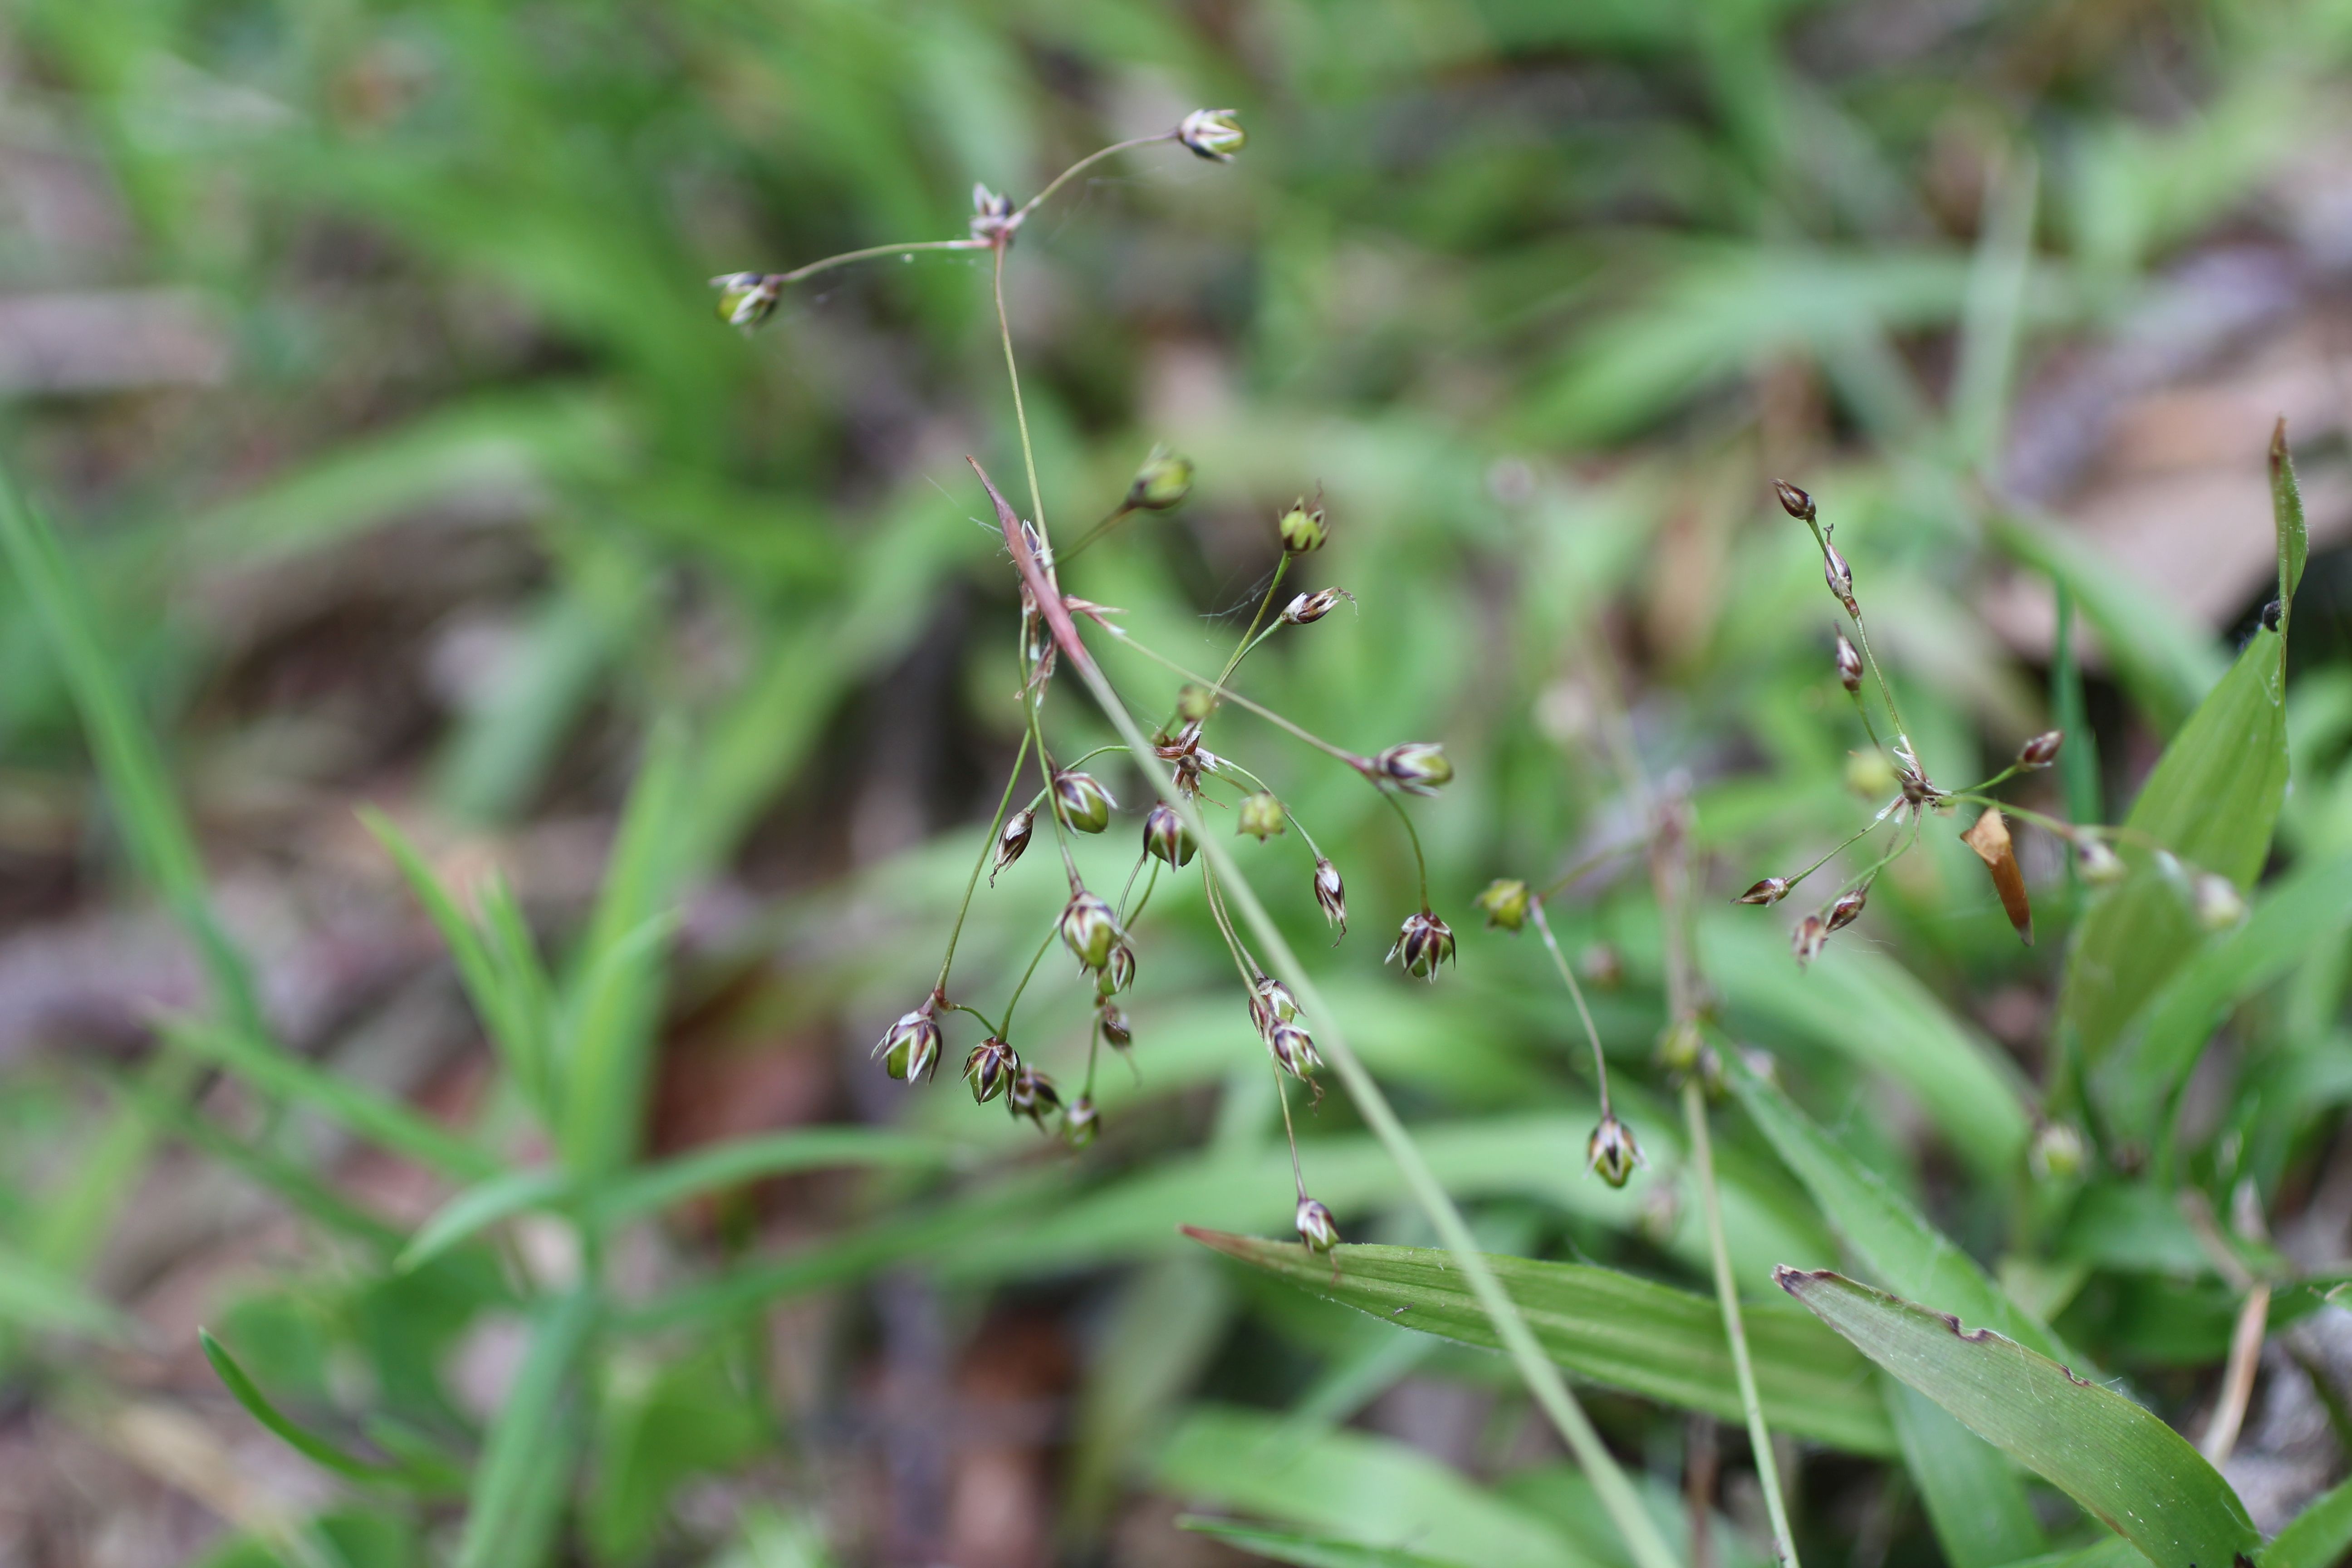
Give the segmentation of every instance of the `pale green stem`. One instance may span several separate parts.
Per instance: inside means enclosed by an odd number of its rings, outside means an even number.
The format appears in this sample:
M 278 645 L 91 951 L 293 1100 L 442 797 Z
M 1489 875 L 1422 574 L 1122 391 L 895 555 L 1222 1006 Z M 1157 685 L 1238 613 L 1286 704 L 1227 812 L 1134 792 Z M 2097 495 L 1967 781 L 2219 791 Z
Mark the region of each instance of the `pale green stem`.
M 1129 633 L 1116 626 L 1105 626 L 1123 645 L 1211 692 L 1222 701 L 1229 701 L 1265 719 L 1307 743 L 1345 763 L 1370 779 L 1370 761 L 1313 734 L 1276 712 L 1218 683 L 1212 682 L 1134 639 Z
M 793 283 L 818 273 L 856 261 L 889 255 L 919 251 L 970 250 L 987 247 L 987 242 L 970 238 L 914 242 L 870 247 L 822 258 L 780 275 L 779 281 L 784 284 Z
M 955 952 L 981 874 L 995 851 L 1010 802 L 1029 748 L 1030 738 L 1024 734 L 988 834 L 967 883 L 950 934 L 934 991 L 944 992 Z
M 1604 1121 L 1611 1113 L 1606 1060 L 1597 1029 L 1581 989 L 1549 926 L 1540 900 L 1531 900 L 1530 911 L 1541 937 L 1570 994 L 1589 1040 L 1594 1060 L 1601 1113 Z

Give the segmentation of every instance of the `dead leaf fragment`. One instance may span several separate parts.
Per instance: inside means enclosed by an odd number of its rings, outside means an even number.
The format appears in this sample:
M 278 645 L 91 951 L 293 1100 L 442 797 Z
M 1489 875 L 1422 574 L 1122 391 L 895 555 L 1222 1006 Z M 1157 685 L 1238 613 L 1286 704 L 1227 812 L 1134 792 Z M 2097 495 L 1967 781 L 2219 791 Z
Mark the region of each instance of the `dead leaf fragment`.
M 1962 837 L 1963 841 L 1987 864 L 1997 892 L 2011 922 L 2026 946 L 2032 945 L 2032 912 L 2025 885 L 2001 812 L 1997 808 L 1989 808 Z

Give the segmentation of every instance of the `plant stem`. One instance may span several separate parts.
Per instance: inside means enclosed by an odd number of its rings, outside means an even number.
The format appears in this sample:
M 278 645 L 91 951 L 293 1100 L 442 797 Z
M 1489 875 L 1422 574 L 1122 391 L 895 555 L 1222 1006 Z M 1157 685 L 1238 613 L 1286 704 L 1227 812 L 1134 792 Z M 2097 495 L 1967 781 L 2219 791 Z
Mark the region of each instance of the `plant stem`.
M 1067 168 L 1013 214 L 1015 224 L 1024 219 L 1075 175 L 1094 163 L 1122 151 L 1177 139 L 1177 132 L 1171 131 L 1155 135 L 1135 138 L 1112 144 L 1085 157 Z
M 1046 934 L 1030 962 L 1022 978 L 1005 1005 L 1003 1016 L 1003 1030 L 999 1032 L 999 1037 L 1007 1037 L 1004 1031 L 1009 1031 L 1015 1007 L 1046 951 L 1056 938 L 1057 926 L 1049 925 Z
M 1427 913 L 1430 909 L 1426 862 L 1414 824 L 1395 794 L 1391 790 L 1383 788 L 1378 791 L 1392 808 L 1404 826 L 1415 856 L 1423 912 Z
M 1214 684 L 1222 689 L 1255 645 L 1254 639 L 1286 576 L 1292 557 L 1286 550 L 1276 568 L 1244 634 Z
M 1129 647 L 1189 680 L 1202 687 L 1221 700 L 1229 701 L 1263 718 L 1370 777 L 1370 761 L 1326 741 L 1272 710 L 1217 683 L 1210 681 L 1134 639 L 1122 628 L 1108 626 L 1105 629 Z
M 1530 902 L 1530 911 L 1540 935 L 1570 994 L 1589 1040 L 1594 1059 L 1601 1113 L 1604 1121 L 1611 1113 L 1606 1061 L 1597 1030 L 1580 986 L 1557 942 L 1549 926 L 1540 899 Z
M 967 238 L 913 242 L 869 247 L 824 258 L 780 275 L 779 281 L 783 284 L 794 283 L 813 275 L 856 261 L 888 255 L 919 251 L 967 250 L 985 248 L 987 242 Z
M 1024 733 L 992 824 L 967 883 L 950 934 L 934 990 L 944 993 L 955 952 L 981 875 L 996 847 L 1012 796 L 1030 746 L 1030 736 Z

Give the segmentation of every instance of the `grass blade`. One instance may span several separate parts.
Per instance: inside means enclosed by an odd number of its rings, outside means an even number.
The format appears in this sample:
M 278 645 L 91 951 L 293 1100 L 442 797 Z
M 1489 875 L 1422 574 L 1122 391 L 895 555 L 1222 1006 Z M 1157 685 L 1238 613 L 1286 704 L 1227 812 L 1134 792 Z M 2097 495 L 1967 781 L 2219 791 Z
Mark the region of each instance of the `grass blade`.
M 1582 1378 L 1735 1422 L 1744 1416 L 1720 1310 L 1715 1300 L 1600 1267 L 1495 1256 L 1487 1259 L 1551 1361 Z M 1295 1245 L 1187 1228 L 1194 1240 L 1308 1291 L 1398 1326 L 1493 1349 L 1500 1343 L 1492 1323 L 1444 1250 L 1345 1245 L 1325 1258 Z M 1864 1360 L 1799 1314 L 1753 1308 L 1747 1327 L 1762 1405 L 1771 1426 L 1853 1452 L 1885 1455 L 1895 1452 L 1895 1437 Z
M 321 1467 L 352 1480 L 367 1483 L 402 1483 L 408 1479 L 400 1468 L 358 1459 L 299 1426 L 277 1409 L 230 1353 L 208 1331 L 199 1328 L 198 1338 L 205 1355 L 224 1385 L 255 1420 L 291 1447 Z
M 589 1344 L 600 1311 L 593 1291 L 583 1288 L 543 1305 L 524 1363 L 490 1430 L 476 1474 L 456 1568 L 535 1568 L 547 1558 L 581 1440 L 581 1424 L 567 1408 L 575 1394 L 575 1371 Z
M 34 1331 L 57 1331 L 114 1343 L 134 1343 L 142 1334 L 139 1323 L 89 1290 L 73 1278 L 15 1249 L 0 1247 L 0 1321 Z
M 1990 1568 L 2042 1554 L 2047 1544 L 2029 1498 L 2005 1457 L 1918 1391 L 1890 1377 L 1882 1381 L 1890 1417 L 1900 1442 L 1905 1463 L 1917 1488 L 1937 1542 L 1951 1568 Z
M 562 1172 L 535 1169 L 511 1172 L 489 1178 L 457 1194 L 420 1226 L 394 1263 L 399 1271 L 413 1271 L 495 1224 L 520 1213 L 558 1205 L 572 1190 L 572 1179 Z
M 1433 1568 L 1444 1561 L 1403 1550 L 1244 1525 L 1195 1516 L 1182 1516 L 1176 1521 L 1181 1529 L 1209 1537 L 1254 1556 L 1307 1568 Z
M 794 1172 L 840 1166 L 933 1167 L 959 1163 L 967 1152 L 933 1137 L 854 1127 L 818 1127 L 731 1141 L 635 1171 L 604 1185 L 591 1194 L 585 1209 L 591 1225 L 607 1226 L 667 1208 L 705 1194 Z
M 1959 1320 L 1860 1285 L 1835 1273 L 1782 1268 L 1776 1278 L 1787 1290 L 1889 1372 L 1938 1404 L 1973 1431 L 2048 1480 L 2126 1539 L 2159 1568 L 2218 1568 L 2256 1550 L 2260 1541 L 2234 1491 L 2184 1438 L 2138 1405 L 1988 1329 L 1963 1330 Z
M 2352 1550 L 2352 1480 L 2346 1480 L 2314 1500 L 2281 1531 L 2259 1558 L 2263 1568 L 2336 1568 Z

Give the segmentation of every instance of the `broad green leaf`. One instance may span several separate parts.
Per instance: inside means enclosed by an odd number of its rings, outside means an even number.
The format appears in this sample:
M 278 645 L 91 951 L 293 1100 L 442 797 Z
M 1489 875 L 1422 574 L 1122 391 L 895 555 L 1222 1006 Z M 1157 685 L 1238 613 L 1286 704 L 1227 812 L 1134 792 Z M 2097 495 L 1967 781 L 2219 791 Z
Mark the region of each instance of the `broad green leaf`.
M 1735 1422 L 1744 1417 L 1718 1303 L 1715 1300 L 1600 1267 L 1496 1256 L 1488 1260 L 1551 1360 L 1582 1378 Z M 1487 1317 L 1441 1249 L 1345 1245 L 1325 1258 L 1293 1244 L 1189 1229 L 1195 1240 L 1300 1288 L 1393 1324 L 1488 1348 L 1500 1344 Z M 1798 1314 L 1761 1301 L 1748 1308 L 1747 1329 L 1759 1390 L 1769 1426 L 1853 1452 L 1881 1455 L 1894 1452 L 1895 1439 L 1867 1367 L 1844 1346 Z
M 1239 1509 L 1338 1539 L 1378 1547 L 1409 1542 L 1415 1555 L 1467 1568 L 1600 1568 L 1593 1559 L 1560 1537 L 1538 1516 L 1492 1496 L 1453 1469 L 1402 1444 L 1350 1432 L 1328 1434 L 1303 1443 L 1289 1438 L 1279 1416 L 1204 1405 L 1189 1415 L 1160 1452 L 1151 1477 L 1157 1489 L 1180 1497 Z
M 110 1342 L 134 1343 L 141 1335 L 141 1324 L 90 1291 L 73 1278 L 13 1248 L 0 1246 L 0 1321 L 36 1331 L 64 1332 Z
M 506 1173 L 463 1190 L 426 1219 L 398 1255 L 394 1267 L 403 1271 L 413 1270 L 503 1220 L 530 1210 L 558 1206 L 574 1191 L 573 1183 L 565 1172 L 530 1168 Z
M 2262 1568 L 2336 1568 L 2352 1551 L 2352 1480 L 2346 1480 L 2312 1501 L 2279 1532 L 2258 1558 Z
M 1791 963 L 1785 936 L 1775 923 L 1749 910 L 1711 911 L 1701 918 L 1700 931 L 1706 970 L 1736 1012 L 1759 1014 L 1901 1082 L 1945 1133 L 1954 1152 L 1984 1175 L 2006 1177 L 2021 1161 L 2030 1123 L 2022 1079 L 2007 1058 L 1959 1021 L 1917 979 L 1884 955 L 1855 948 L 1833 949 L 1806 971 Z
M 2167 978 L 2129 1024 L 2092 1075 L 2093 1088 L 2111 1128 L 2145 1147 L 2161 1138 L 2164 1117 L 2227 1010 L 2284 976 L 2320 942 L 2337 940 L 2352 917 L 2352 856 L 2305 863 L 2269 889 L 2242 925 L 2197 952 Z
M 313 1066 L 271 1045 L 241 1033 L 233 1026 L 179 1018 L 162 1025 L 164 1035 L 192 1054 L 236 1072 L 271 1097 L 310 1105 L 382 1147 L 461 1179 L 478 1179 L 500 1169 L 498 1160 L 397 1100 Z
M 1934 1401 L 1990 1443 L 2040 1475 L 2130 1542 L 2158 1568 L 2214 1568 L 2254 1551 L 2260 1541 L 2234 1491 L 2182 1436 L 2132 1401 L 1986 1328 L 1965 1329 L 1958 1319 L 1863 1286 L 1833 1273 L 1783 1268 L 1777 1277 L 1783 1287 L 1883 1367 Z
M 490 1427 L 474 1479 L 456 1568 L 538 1568 L 550 1552 L 581 1442 L 576 1373 L 600 1316 L 595 1292 L 583 1289 L 541 1305 L 521 1369 Z
M 260 1425 L 313 1462 L 348 1479 L 362 1482 L 394 1484 L 404 1483 L 411 1478 L 398 1467 L 359 1459 L 302 1427 L 277 1409 L 226 1348 L 205 1330 L 198 1329 L 199 1342 L 215 1373 L 235 1398 Z
M 1320 1535 L 1309 1535 L 1244 1525 L 1197 1516 L 1182 1516 L 1177 1521 L 1181 1529 L 1211 1537 L 1248 1554 L 1304 1568 L 1434 1568 L 1444 1561 L 1398 1548 L 1370 1545 Z
M 1918 1489 L 1939 1546 L 1951 1568 L 1990 1568 L 2040 1554 L 2047 1545 L 2028 1496 L 2005 1457 L 1916 1390 L 1890 1377 L 1881 1380 L 1891 1420 L 1901 1446 L 1905 1464 Z

